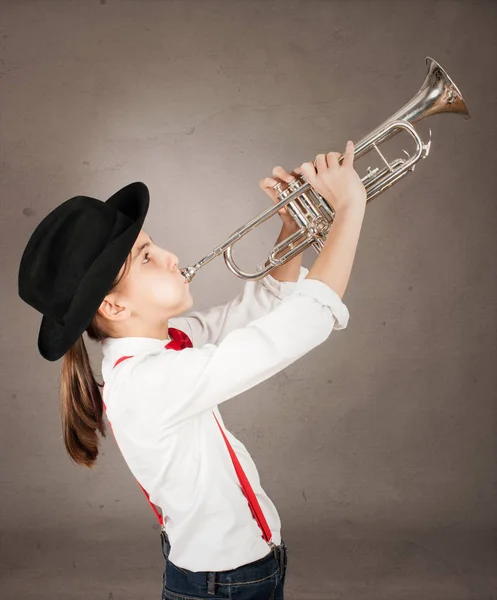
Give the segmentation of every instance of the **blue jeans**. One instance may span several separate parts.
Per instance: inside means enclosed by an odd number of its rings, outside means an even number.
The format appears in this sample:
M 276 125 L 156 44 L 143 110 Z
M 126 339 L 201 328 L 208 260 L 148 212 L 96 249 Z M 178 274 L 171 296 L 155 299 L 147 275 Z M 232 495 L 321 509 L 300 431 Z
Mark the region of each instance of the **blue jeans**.
M 166 532 L 161 532 L 161 539 L 162 551 L 166 562 L 163 577 L 163 588 L 161 600 L 284 600 L 284 586 L 286 574 L 287 558 L 287 550 L 284 540 L 264 557 L 258 560 L 230 570 L 207 572 L 193 572 L 175 565 L 168 558 L 170 550 L 170 544 Z

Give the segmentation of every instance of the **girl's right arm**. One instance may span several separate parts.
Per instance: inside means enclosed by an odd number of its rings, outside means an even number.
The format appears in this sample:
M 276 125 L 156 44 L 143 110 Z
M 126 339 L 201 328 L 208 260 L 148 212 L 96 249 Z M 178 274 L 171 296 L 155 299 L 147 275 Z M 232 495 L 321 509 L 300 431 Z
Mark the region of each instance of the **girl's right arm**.
M 363 209 L 353 207 L 336 214 L 330 233 L 318 257 L 307 275 L 307 279 L 314 279 L 322 281 L 335 291 L 342 298 L 346 290 L 355 256 L 364 215 Z
M 329 286 L 342 298 L 347 287 L 354 259 L 365 212 L 366 200 L 366 190 L 353 166 L 354 158 L 354 146 L 350 140 L 347 145 L 342 166 L 338 161 L 340 153 L 332 152 L 318 155 L 316 159 L 316 173 L 312 163 L 304 163 L 301 168 L 309 183 L 327 200 L 332 204 L 336 214 L 325 243 L 315 262 L 309 271 L 307 278 L 320 280 Z

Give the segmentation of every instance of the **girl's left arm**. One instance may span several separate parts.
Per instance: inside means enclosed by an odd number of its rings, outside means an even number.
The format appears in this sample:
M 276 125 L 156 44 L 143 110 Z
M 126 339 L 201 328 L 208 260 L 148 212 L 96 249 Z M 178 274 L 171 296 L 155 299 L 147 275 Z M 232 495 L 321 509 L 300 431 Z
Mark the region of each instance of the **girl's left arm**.
M 186 332 L 192 341 L 194 347 L 200 347 L 207 343 L 217 344 L 232 330 L 242 327 L 268 313 L 287 295 L 293 291 L 297 282 L 306 277 L 308 270 L 301 265 L 302 259 L 302 252 L 288 262 L 276 268 L 269 274 L 257 281 L 246 281 L 243 291 L 228 303 L 202 311 L 196 311 L 188 314 L 184 317 L 177 317 L 169 320 L 170 325 Z M 278 244 L 297 230 L 298 226 L 285 207 L 277 211 L 282 221 L 282 227 L 276 242 Z M 271 178 L 266 178 L 259 181 L 260 188 L 272 199 L 273 203 L 277 203 L 277 192 L 273 188 L 278 180 Z M 282 182 L 290 182 L 298 172 L 298 169 L 290 174 L 281 167 L 275 167 L 272 173 Z M 258 265 L 258 271 L 263 265 Z
M 277 267 L 270 273 L 271 277 L 276 280 L 282 282 L 294 282 L 298 281 L 301 269 L 302 259 L 302 252 L 284 264 Z M 296 232 L 297 228 L 296 224 L 289 224 L 284 222 L 279 236 L 276 241 L 275 245 L 280 243 L 292 234 Z M 278 258 L 280 254 L 275 257 Z
M 194 347 L 200 347 L 207 343 L 217 344 L 232 330 L 242 327 L 268 313 L 280 303 L 290 293 L 294 290 L 296 283 L 306 277 L 308 270 L 301 265 L 301 253 L 291 260 L 275 269 L 263 278 L 256 281 L 246 281 L 243 290 L 234 298 L 227 303 L 201 311 L 193 311 L 184 316 L 175 317 L 169 320 L 169 326 L 182 330 L 191 338 Z M 284 224 L 277 240 L 281 241 L 290 235 Z M 263 266 L 259 264 L 258 269 Z

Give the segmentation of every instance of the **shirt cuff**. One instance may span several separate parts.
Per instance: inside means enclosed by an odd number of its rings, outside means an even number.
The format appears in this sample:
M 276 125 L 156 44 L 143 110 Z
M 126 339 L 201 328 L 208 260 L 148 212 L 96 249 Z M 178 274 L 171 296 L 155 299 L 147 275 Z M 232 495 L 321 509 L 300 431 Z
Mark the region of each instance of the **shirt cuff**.
M 304 279 L 297 283 L 293 282 L 295 287 L 291 294 L 307 295 L 312 297 L 324 306 L 330 307 L 335 318 L 335 323 L 333 329 L 338 330 L 343 329 L 347 327 L 350 314 L 347 307 L 342 301 L 339 295 L 329 286 L 320 280 L 314 279 Z

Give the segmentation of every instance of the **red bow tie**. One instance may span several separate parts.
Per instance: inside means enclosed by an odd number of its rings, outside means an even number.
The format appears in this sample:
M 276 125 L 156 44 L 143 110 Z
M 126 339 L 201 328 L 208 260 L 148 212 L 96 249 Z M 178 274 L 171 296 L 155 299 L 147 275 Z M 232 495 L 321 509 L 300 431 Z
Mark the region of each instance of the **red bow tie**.
M 165 345 L 165 349 L 181 350 L 185 348 L 189 348 L 194 347 L 190 339 L 187 334 L 178 329 L 172 328 L 168 328 L 168 334 L 172 341 Z

